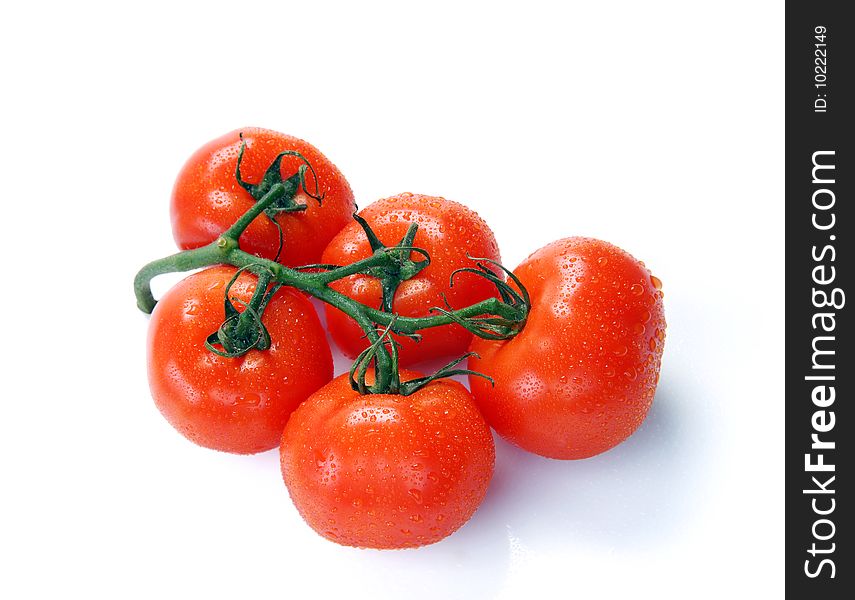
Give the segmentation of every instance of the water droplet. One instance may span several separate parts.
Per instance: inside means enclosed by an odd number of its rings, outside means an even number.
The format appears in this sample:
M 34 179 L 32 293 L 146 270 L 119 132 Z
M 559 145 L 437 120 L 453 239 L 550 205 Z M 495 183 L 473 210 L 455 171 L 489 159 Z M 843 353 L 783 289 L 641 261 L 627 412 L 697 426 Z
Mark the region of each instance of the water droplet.
M 638 296 L 642 295 L 644 293 L 644 289 L 642 285 L 638 283 L 636 283 L 631 286 L 630 291 L 632 295 Z
M 602 256 L 597 259 L 597 264 L 602 267 L 606 265 L 608 261 L 607 257 Z
M 632 332 L 637 335 L 641 335 L 644 334 L 645 330 L 644 324 L 640 323 L 635 323 L 632 328 Z
M 416 489 L 409 489 L 408 494 L 419 504 L 423 503 L 422 502 L 422 495 L 420 491 Z
M 658 277 L 651 275 L 651 282 L 655 289 L 657 290 L 661 290 L 662 286 L 662 282 L 661 281 Z
M 258 394 L 252 392 L 248 392 L 244 394 L 236 397 L 236 403 L 244 405 L 251 407 L 255 407 L 261 405 L 261 396 Z
M 613 353 L 617 356 L 625 356 L 628 350 L 627 346 L 623 345 L 621 345 L 613 350 Z
M 656 339 L 655 337 L 651 337 L 649 341 L 649 347 L 650 351 L 655 351 L 657 345 L 656 343 Z
M 635 380 L 637 376 L 636 370 L 634 368 L 630 367 L 624 372 L 624 376 L 631 381 Z

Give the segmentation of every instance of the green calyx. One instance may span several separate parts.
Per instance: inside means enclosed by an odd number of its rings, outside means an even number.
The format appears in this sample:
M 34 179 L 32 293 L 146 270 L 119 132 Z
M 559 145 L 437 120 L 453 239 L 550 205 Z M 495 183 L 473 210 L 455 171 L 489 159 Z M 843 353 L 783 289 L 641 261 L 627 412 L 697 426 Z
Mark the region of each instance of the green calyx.
M 453 287 L 455 277 L 460 273 L 469 273 L 486 279 L 495 285 L 503 303 L 509 310 L 508 316 L 488 315 L 478 315 L 470 317 L 464 317 L 453 311 L 446 301 L 447 309 L 435 307 L 431 311 L 440 312 L 478 337 L 495 340 L 508 339 L 522 330 L 526 322 L 531 304 L 529 293 L 516 275 L 498 262 L 488 258 L 474 258 L 467 254 L 468 259 L 476 261 L 476 268 L 467 267 L 456 270 L 451 275 L 448 287 Z M 516 289 L 505 281 L 501 275 L 489 267 L 485 263 L 495 266 L 516 285 Z
M 386 259 L 380 264 L 367 268 L 363 273 L 376 278 L 380 281 L 382 290 L 381 311 L 392 313 L 393 300 L 398 287 L 403 281 L 413 278 L 426 267 L 430 264 L 430 257 L 427 251 L 413 246 L 414 239 L 418 229 L 418 224 L 414 222 L 410 224 L 404 238 L 396 245 L 392 247 L 385 246 L 379 239 L 366 220 L 354 213 L 353 217 L 363 229 L 366 235 L 372 251 L 375 256 L 382 256 Z M 415 261 L 411 259 L 412 252 L 424 256 L 423 260 Z
M 219 356 L 231 358 L 241 356 L 253 349 L 266 350 L 271 346 L 271 336 L 262 321 L 262 315 L 268 303 L 282 284 L 269 285 L 274 274 L 264 268 L 251 265 L 239 269 L 227 285 L 225 291 L 225 319 L 216 332 L 212 333 L 205 341 L 206 348 Z M 230 290 L 242 272 L 249 269 L 258 270 L 258 280 L 249 304 L 237 298 L 230 298 Z M 241 304 L 245 309 L 239 312 L 233 302 Z
M 135 277 L 134 286 L 138 307 L 149 314 L 156 304 L 151 289 L 151 280 L 161 274 L 187 271 L 217 264 L 227 264 L 237 267 L 238 271 L 226 287 L 224 303 L 225 320 L 204 344 L 211 352 L 226 358 L 240 357 L 250 351 L 270 349 L 272 339 L 263 321 L 264 310 L 279 287 L 288 286 L 298 289 L 340 310 L 355 320 L 369 341 L 369 347 L 358 356 L 350 372 L 351 387 L 363 394 L 376 393 L 409 395 L 440 378 L 464 374 L 487 377 L 479 373 L 455 367 L 472 354 L 466 354 L 431 375 L 408 381 L 400 381 L 397 344 L 391 334 L 419 340 L 419 330 L 453 324 L 460 325 L 477 336 L 495 340 L 512 338 L 524 327 L 530 308 L 530 297 L 519 279 L 497 262 L 487 259 L 475 259 L 475 267 L 460 269 L 452 274 L 449 284 L 453 287 L 457 274 L 466 272 L 486 279 L 496 286 L 498 295 L 458 309 L 449 306 L 430 308 L 430 314 L 419 318 L 399 316 L 393 312 L 394 297 L 400 283 L 414 277 L 430 264 L 430 257 L 426 250 L 414 246 L 418 225 L 411 223 L 403 239 L 394 246 L 386 247 L 363 218 L 353 215 L 365 232 L 372 250 L 372 256 L 349 265 L 310 265 L 291 269 L 275 261 L 251 255 L 240 248 L 239 238 L 252 221 L 264 214 L 279 226 L 274 217 L 281 212 L 293 212 L 307 208 L 294 202 L 300 187 L 310 196 L 320 202 L 319 187 L 315 171 L 305 158 L 294 152 L 280 152 L 258 184 L 249 184 L 242 179 L 239 169 L 247 146 L 242 142 L 236 170 L 237 181 L 256 199 L 256 203 L 217 239 L 208 245 L 155 260 L 142 268 Z M 330 284 L 354 274 L 364 274 L 379 279 L 382 290 L 381 306 L 377 308 L 364 305 L 333 289 Z M 249 303 L 230 297 L 231 288 L 245 270 L 257 275 L 258 281 Z M 280 172 L 282 158 L 289 155 L 298 157 L 304 162 L 292 176 L 283 179 Z M 306 192 L 306 172 L 312 174 L 315 193 Z M 366 377 L 369 369 L 373 369 L 374 380 L 369 386 Z M 282 231 L 280 226 L 280 252 L 282 245 Z M 413 260 L 414 253 L 422 259 Z
M 283 230 L 275 217 L 281 213 L 306 211 L 307 205 L 296 202 L 296 197 L 301 187 L 305 194 L 321 204 L 323 200 L 316 172 L 309 162 L 301 153 L 294 151 L 284 151 L 278 154 L 268 167 L 259 183 L 253 184 L 246 182 L 241 176 L 241 166 L 246 148 L 246 143 L 240 133 L 241 144 L 238 156 L 235 174 L 238 183 L 258 202 L 272 191 L 277 190 L 275 199 L 266 206 L 263 212 L 278 230 L 279 240 L 279 246 L 274 260 L 278 261 L 284 242 Z M 299 158 L 302 162 L 296 173 L 287 178 L 283 179 L 281 172 L 281 160 L 287 156 L 293 156 Z M 312 174 L 314 192 L 310 192 L 306 184 L 306 173 Z
M 307 159 L 300 153 L 296 151 L 284 151 L 278 154 L 266 170 L 260 182 L 256 184 L 245 182 L 241 174 L 241 167 L 247 146 L 240 133 L 241 144 L 238 156 L 235 175 L 238 183 L 258 202 L 277 184 L 282 184 L 286 190 L 282 195 L 265 207 L 264 212 L 271 217 L 281 212 L 292 212 L 306 210 L 306 205 L 295 202 L 295 197 L 301 186 L 306 195 L 316 200 L 320 206 L 323 200 L 316 172 Z M 281 172 L 281 160 L 287 156 L 293 156 L 299 158 L 302 162 L 295 174 L 283 179 Z M 314 192 L 309 191 L 306 185 L 306 172 L 312 175 Z

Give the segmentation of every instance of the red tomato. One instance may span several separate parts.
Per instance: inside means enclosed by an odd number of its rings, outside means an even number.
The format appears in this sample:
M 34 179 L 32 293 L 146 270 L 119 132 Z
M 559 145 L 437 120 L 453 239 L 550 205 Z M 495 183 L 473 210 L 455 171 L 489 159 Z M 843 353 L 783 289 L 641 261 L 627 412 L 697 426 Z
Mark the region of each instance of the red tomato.
M 318 150 L 303 140 L 277 132 L 258 128 L 244 128 L 227 134 L 208 143 L 194 153 L 181 170 L 174 186 L 171 205 L 173 236 L 180 249 L 196 248 L 211 243 L 253 205 L 255 201 L 248 191 L 239 185 L 235 173 L 241 143 L 239 135 L 242 131 L 247 147 L 241 165 L 241 175 L 245 182 L 258 183 L 277 155 L 286 150 L 299 152 L 307 159 L 318 175 L 319 190 L 315 189 L 311 173 L 306 173 L 306 186 L 312 195 L 323 195 L 322 204 L 309 197 L 302 188 L 295 198 L 296 202 L 306 205 L 305 211 L 280 213 L 275 217 L 283 232 L 283 246 L 279 261 L 289 266 L 297 266 L 318 262 L 324 248 L 334 235 L 352 220 L 351 216 L 356 209 L 353 194 L 348 183 L 336 167 Z M 250 224 L 239 240 L 242 250 L 273 260 L 279 246 L 279 232 L 267 215 L 261 215 Z M 296 156 L 285 156 L 281 164 L 281 174 L 284 179 L 295 174 L 302 163 Z
M 371 204 L 359 213 L 386 246 L 394 246 L 402 240 L 411 221 L 420 224 L 413 245 L 428 251 L 432 262 L 413 278 L 405 281 L 397 289 L 393 305 L 393 311 L 403 316 L 421 317 L 428 315 L 431 307 L 445 307 L 443 292 L 453 308 L 460 308 L 497 295 L 495 286 L 483 279 L 468 273 L 462 273 L 455 277 L 455 286 L 449 289 L 449 279 L 453 271 L 463 267 L 474 267 L 474 262 L 465 255 L 500 261 L 499 249 L 493 233 L 485 222 L 473 211 L 461 204 L 438 197 L 403 193 Z M 393 336 L 401 345 L 399 360 L 404 366 L 423 360 L 464 353 L 473 335 L 457 324 L 422 330 L 420 342 L 398 336 Z M 322 263 L 346 265 L 371 256 L 372 252 L 365 233 L 358 223 L 352 222 L 335 236 L 323 254 Z M 368 345 L 363 332 L 352 319 L 337 309 L 326 306 L 327 323 L 333 338 L 343 353 L 352 359 Z M 380 308 L 382 294 L 379 279 L 366 275 L 354 275 L 334 283 L 331 287 L 369 306 Z M 423 256 L 413 253 L 413 260 L 421 260 Z
M 589 457 L 608 450 L 627 438 L 642 423 L 652 402 L 659 375 L 665 331 L 661 284 L 640 262 L 618 247 L 595 239 L 575 237 L 557 241 L 532 254 L 514 271 L 531 294 L 532 310 L 523 331 L 511 340 L 495 341 L 475 339 L 470 349 L 480 354 L 481 359 L 471 358 L 468 367 L 492 377 L 496 387 L 478 377 L 470 377 L 471 390 L 487 421 L 499 434 L 522 448 L 547 457 L 569 459 Z
M 148 339 L 148 374 L 151 391 L 157 406 L 170 423 L 187 438 L 201 446 L 234 453 L 254 453 L 276 448 L 289 415 L 302 401 L 332 378 L 333 370 L 331 353 L 318 317 L 309 301 L 300 293 L 284 288 L 279 290 L 269 302 L 262 319 L 271 336 L 272 344 L 268 350 L 251 350 L 241 357 L 227 358 L 216 355 L 204 347 L 205 339 L 218 328 L 225 318 L 224 289 L 237 270 L 232 267 L 219 265 L 191 275 L 169 290 L 157 304 L 152 314 Z M 231 288 L 230 295 L 248 303 L 258 279 L 244 273 Z
M 447 379 L 433 382 L 409 396 L 375 394 L 361 396 L 351 389 L 346 373 L 317 392 L 297 409 L 285 428 L 280 452 L 283 477 L 295 505 L 306 522 L 321 535 L 342 545 L 377 548 L 404 548 L 431 544 L 451 534 L 468 520 L 484 498 L 494 468 L 494 445 L 488 426 L 476 408 L 468 391 L 461 384 Z M 416 373 L 403 371 L 403 381 L 421 376 Z

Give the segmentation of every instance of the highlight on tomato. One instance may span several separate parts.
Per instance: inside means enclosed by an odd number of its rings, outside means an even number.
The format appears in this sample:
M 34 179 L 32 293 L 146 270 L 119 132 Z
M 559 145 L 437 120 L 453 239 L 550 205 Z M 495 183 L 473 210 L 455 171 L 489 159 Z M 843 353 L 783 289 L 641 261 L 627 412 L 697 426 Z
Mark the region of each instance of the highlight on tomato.
M 343 374 L 314 394 L 294 412 L 284 431 L 280 452 L 283 478 L 294 504 L 308 525 L 323 536 L 342 545 L 386 549 L 416 547 L 437 542 L 464 525 L 483 500 L 493 472 L 495 453 L 491 432 L 466 389 L 458 382 L 446 379 L 433 381 L 409 395 L 387 394 L 360 394 L 352 389 L 348 374 Z M 412 380 L 422 375 L 402 370 L 401 380 Z
M 666 329 L 661 283 L 643 264 L 613 244 L 591 238 L 571 237 L 550 244 L 530 255 L 513 273 L 530 294 L 531 310 L 522 332 L 508 340 L 475 339 L 470 348 L 481 356 L 469 358 L 469 368 L 493 378 L 495 386 L 479 377 L 470 377 L 470 386 L 475 400 L 490 425 L 506 439 L 524 449 L 554 459 L 581 459 L 599 454 L 621 443 L 639 427 L 651 406 L 658 381 Z
M 298 266 L 318 262 L 324 249 L 333 236 L 350 222 L 356 207 L 350 186 L 338 168 L 314 146 L 298 138 L 267 129 L 247 127 L 226 134 L 205 144 L 190 157 L 179 173 L 172 192 L 171 211 L 173 236 L 180 249 L 189 249 L 201 247 L 214 241 L 256 202 L 260 199 L 276 180 L 292 183 L 287 195 L 279 199 L 245 229 L 239 240 L 242 249 L 257 256 L 275 260 L 289 266 Z
M 331 380 L 333 373 L 332 357 L 323 328 L 311 303 L 300 292 L 290 289 L 270 289 L 254 275 L 229 266 L 214 266 L 189 276 L 170 289 L 157 304 L 151 316 L 147 347 L 149 384 L 156 405 L 169 422 L 185 437 L 201 446 L 227 452 L 247 454 L 270 450 L 278 445 L 286 422 L 293 410 L 311 394 Z
M 365 305 L 380 308 L 389 300 L 386 310 L 404 316 L 428 316 L 434 307 L 463 307 L 497 295 L 495 287 L 489 280 L 463 272 L 454 277 L 454 286 L 448 285 L 455 270 L 473 266 L 469 256 L 500 261 L 500 252 L 494 234 L 483 219 L 465 205 L 439 197 L 404 193 L 374 202 L 358 213 L 367 226 L 352 221 L 334 237 L 323 253 L 322 262 L 334 265 L 348 265 L 371 256 L 378 246 L 369 239 L 369 232 L 373 232 L 380 244 L 391 247 L 404 241 L 409 245 L 424 249 L 429 257 L 429 263 L 414 276 L 393 286 L 391 292 L 386 293 L 382 279 L 368 274 L 356 274 L 331 284 L 332 288 Z M 472 332 L 455 324 L 420 331 L 420 341 L 400 335 L 392 336 L 398 344 L 400 365 L 408 365 L 425 360 L 465 353 L 472 338 Z M 364 332 L 354 320 L 336 308 L 326 305 L 327 324 L 334 340 L 346 357 L 354 358 L 369 345 Z M 410 223 L 419 224 L 413 240 L 406 237 Z M 415 253 L 413 259 L 423 259 Z

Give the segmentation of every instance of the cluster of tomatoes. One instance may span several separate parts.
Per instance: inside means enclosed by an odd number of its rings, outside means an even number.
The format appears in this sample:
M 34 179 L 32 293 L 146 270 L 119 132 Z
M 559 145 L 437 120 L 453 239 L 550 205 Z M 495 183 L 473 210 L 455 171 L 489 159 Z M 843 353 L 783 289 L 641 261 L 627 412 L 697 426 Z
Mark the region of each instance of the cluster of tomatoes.
M 152 395 L 160 411 L 179 432 L 199 445 L 227 452 L 254 453 L 279 447 L 284 482 L 302 517 L 320 534 L 340 544 L 378 548 L 414 547 L 436 542 L 463 526 L 481 503 L 493 473 L 495 454 L 490 428 L 523 449 L 554 459 L 579 459 L 602 453 L 627 438 L 645 418 L 657 385 L 665 332 L 661 284 L 642 263 L 615 245 L 589 238 L 565 238 L 537 250 L 515 269 L 504 287 L 477 273 L 471 257 L 498 265 L 500 249 L 487 223 L 464 205 L 437 197 L 405 193 L 369 204 L 353 218 L 356 208 L 351 188 L 339 170 L 318 150 L 302 140 L 268 130 L 248 128 L 218 138 L 199 149 L 180 172 L 172 196 L 171 213 L 175 241 L 187 254 L 174 256 L 175 271 L 193 268 L 190 251 L 226 245 L 221 236 L 258 202 L 272 167 L 297 184 L 283 209 L 258 215 L 239 233 L 238 248 L 268 265 L 265 278 L 238 263 L 214 264 L 191 275 L 169 290 L 153 309 L 148 340 L 148 372 Z M 517 332 L 491 335 L 491 315 L 469 316 L 465 310 L 416 334 L 399 332 L 391 322 L 379 343 L 394 347 L 394 366 L 401 381 L 418 381 L 423 375 L 397 367 L 467 352 L 470 390 L 452 379 L 428 380 L 407 393 L 368 393 L 347 373 L 333 379 L 333 364 L 325 330 L 307 296 L 348 298 L 365 307 L 382 308 L 386 297 L 396 318 L 426 318 L 506 294 L 512 284 L 526 303 L 526 318 Z M 430 259 L 389 291 L 379 271 L 340 271 L 404 241 Z M 343 354 L 363 358 L 372 341 L 341 302 L 326 305 L 326 326 Z M 302 290 L 282 284 L 281 273 L 337 273 L 348 273 Z M 249 342 L 247 346 L 231 353 L 224 327 Z M 366 371 L 363 382 L 371 386 L 376 374 Z M 483 329 L 461 326 L 483 322 Z

